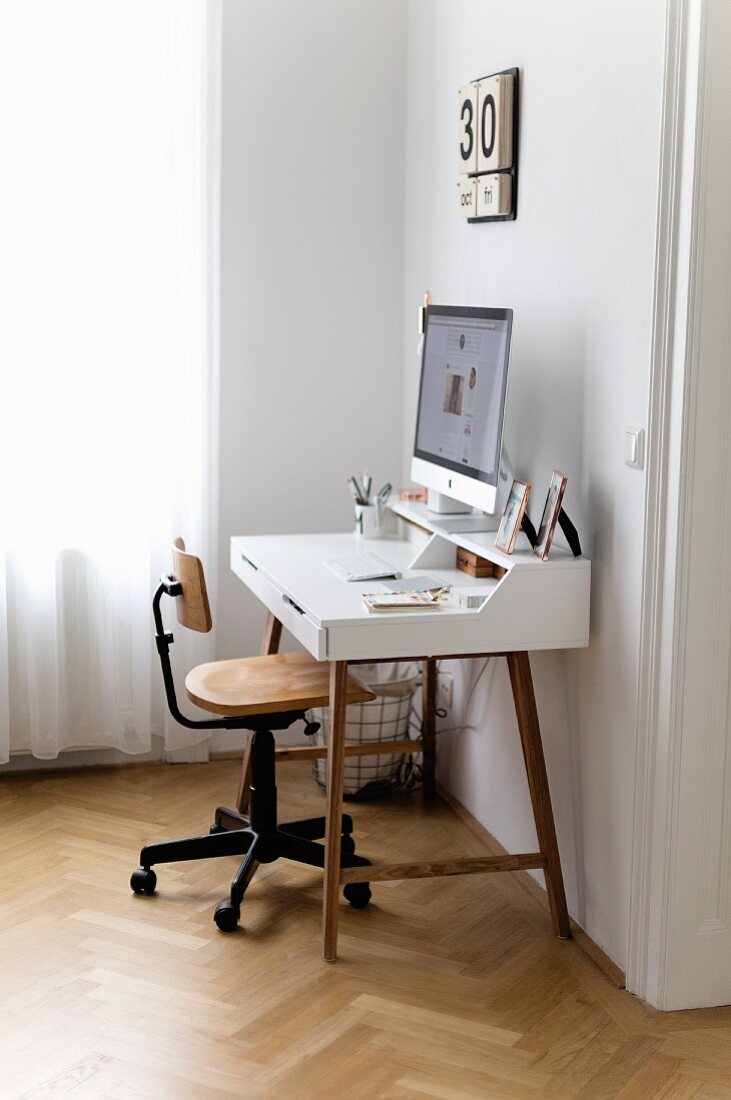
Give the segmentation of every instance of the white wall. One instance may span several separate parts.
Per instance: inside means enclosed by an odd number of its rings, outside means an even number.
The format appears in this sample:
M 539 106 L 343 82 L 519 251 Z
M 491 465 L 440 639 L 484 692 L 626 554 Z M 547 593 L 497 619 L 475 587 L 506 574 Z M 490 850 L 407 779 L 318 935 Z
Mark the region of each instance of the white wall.
M 507 305 L 515 311 L 506 437 L 518 475 L 536 487 L 529 513 L 537 520 L 552 467 L 570 475 L 566 503 L 593 564 L 591 647 L 585 652 L 535 656 L 533 666 L 570 910 L 616 962 L 625 966 L 629 901 L 644 475 L 623 465 L 624 427 L 645 424 L 649 373 L 665 9 L 664 1 L 591 3 L 581 0 L 462 1 L 420 0 L 409 9 L 407 196 L 405 270 L 405 462 L 412 439 L 418 369 L 413 318 L 424 289 L 431 288 L 436 303 Z M 531 850 L 535 839 L 504 661 L 494 661 L 474 693 L 467 721 L 477 727 L 440 740 L 442 780 L 509 850 Z M 519 210 L 517 222 L 467 226 L 455 214 L 456 91 L 464 82 L 515 64 L 522 69 Z M 464 722 L 465 686 L 476 671 L 454 666 L 460 689 L 449 726 Z
M 245 0 L 224 0 L 223 27 L 220 504 L 220 579 L 217 622 L 217 655 L 224 658 L 257 652 L 263 621 L 261 609 L 228 570 L 228 545 L 231 534 L 347 529 L 352 522 L 352 503 L 345 485 L 346 474 L 368 467 L 376 479 L 393 477 L 400 465 L 402 412 L 403 200 L 403 154 L 406 6 L 382 0 Z

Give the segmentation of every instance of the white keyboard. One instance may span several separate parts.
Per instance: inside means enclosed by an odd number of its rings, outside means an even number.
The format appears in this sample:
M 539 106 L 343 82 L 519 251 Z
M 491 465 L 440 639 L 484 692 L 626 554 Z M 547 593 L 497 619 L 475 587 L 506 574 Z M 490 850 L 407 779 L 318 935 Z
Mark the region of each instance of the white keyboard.
M 372 552 L 345 557 L 325 560 L 324 564 L 341 579 L 347 581 L 363 581 L 384 578 L 400 578 L 403 574 L 387 561 Z

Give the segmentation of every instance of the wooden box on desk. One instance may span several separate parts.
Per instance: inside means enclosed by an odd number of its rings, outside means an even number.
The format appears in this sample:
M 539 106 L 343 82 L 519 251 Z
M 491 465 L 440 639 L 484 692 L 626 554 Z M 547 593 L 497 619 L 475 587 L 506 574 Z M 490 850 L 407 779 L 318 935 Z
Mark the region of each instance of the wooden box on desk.
M 458 547 L 456 553 L 456 565 L 457 569 L 473 577 L 480 578 L 494 577 L 499 578 L 505 574 L 506 569 L 475 553 L 462 547 Z

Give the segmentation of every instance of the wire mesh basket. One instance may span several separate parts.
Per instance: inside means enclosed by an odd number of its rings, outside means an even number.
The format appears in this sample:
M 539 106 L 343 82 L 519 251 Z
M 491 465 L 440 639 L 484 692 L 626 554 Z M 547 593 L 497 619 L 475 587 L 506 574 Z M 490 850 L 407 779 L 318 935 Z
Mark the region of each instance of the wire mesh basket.
M 358 677 L 376 693 L 376 700 L 347 706 L 345 737 L 346 744 L 359 744 L 408 738 L 414 697 L 420 682 L 418 666 L 394 664 L 365 666 L 358 667 Z M 369 787 L 401 784 L 404 771 L 404 754 L 379 754 L 347 757 L 344 766 L 344 794 L 353 796 Z M 329 735 L 329 711 L 325 708 L 314 708 L 307 716 L 320 724 L 320 730 L 310 740 L 313 745 L 326 746 Z M 320 788 L 326 789 L 327 761 L 322 759 L 312 761 L 313 774 Z M 415 741 L 415 751 L 419 751 L 419 742 Z

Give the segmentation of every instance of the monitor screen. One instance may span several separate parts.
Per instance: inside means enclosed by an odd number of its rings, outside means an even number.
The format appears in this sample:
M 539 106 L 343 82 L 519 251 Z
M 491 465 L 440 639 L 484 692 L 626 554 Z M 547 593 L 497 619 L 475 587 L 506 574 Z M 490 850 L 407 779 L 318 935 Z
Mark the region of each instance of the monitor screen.
M 414 455 L 418 458 L 493 486 L 498 484 L 512 322 L 512 309 L 430 306 L 428 310 L 423 352 Z

